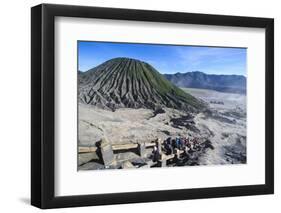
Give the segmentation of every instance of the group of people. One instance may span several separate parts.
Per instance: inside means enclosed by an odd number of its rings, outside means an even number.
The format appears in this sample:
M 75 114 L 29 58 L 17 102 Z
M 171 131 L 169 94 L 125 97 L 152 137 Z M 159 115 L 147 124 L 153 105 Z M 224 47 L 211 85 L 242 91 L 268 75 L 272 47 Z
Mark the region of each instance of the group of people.
M 175 160 L 180 158 L 181 153 L 184 157 L 189 157 L 192 153 L 196 151 L 200 151 L 201 149 L 200 143 L 198 138 L 188 138 L 190 137 L 183 138 L 179 137 L 173 138 L 169 137 L 161 143 L 162 142 L 158 140 L 156 143 L 156 147 L 155 145 L 152 152 L 153 156 L 153 161 L 157 161 L 161 159 L 161 154 L 164 153 L 165 155 L 169 155 L 174 154 L 175 156 Z

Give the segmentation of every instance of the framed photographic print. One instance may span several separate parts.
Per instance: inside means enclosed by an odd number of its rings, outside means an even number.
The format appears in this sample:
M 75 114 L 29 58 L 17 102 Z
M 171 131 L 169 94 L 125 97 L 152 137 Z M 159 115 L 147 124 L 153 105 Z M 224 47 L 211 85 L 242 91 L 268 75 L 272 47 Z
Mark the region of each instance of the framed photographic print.
M 160 201 L 266 194 L 273 194 L 274 187 L 274 20 L 269 18 L 244 17 L 170 12 L 43 4 L 31 8 L 31 20 L 32 58 L 31 69 L 32 83 L 31 198 L 32 205 L 42 208 L 52 208 L 97 205 Z

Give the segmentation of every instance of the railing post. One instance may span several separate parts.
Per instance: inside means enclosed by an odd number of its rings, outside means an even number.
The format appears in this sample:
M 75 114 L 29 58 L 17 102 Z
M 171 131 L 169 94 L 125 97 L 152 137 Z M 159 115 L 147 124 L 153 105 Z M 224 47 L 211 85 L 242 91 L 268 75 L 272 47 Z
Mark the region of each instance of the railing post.
M 114 161 L 114 157 L 113 150 L 111 144 L 109 144 L 106 140 L 102 139 L 101 146 L 100 146 L 102 158 L 104 165 L 107 166 L 111 165 Z
M 138 152 L 140 156 L 141 157 L 146 157 L 146 148 L 145 143 L 138 143 Z
M 165 154 L 162 153 L 161 156 L 161 161 L 160 159 L 161 167 L 166 167 L 167 163 L 167 159 Z

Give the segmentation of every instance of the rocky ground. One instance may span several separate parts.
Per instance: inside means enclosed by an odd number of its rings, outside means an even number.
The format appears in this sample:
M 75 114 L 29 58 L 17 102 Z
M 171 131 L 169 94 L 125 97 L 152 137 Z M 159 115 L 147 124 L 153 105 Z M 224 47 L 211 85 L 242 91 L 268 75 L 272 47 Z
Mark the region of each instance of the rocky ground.
M 147 109 L 141 109 L 121 108 L 114 111 L 107 110 L 84 104 L 79 104 L 79 146 L 95 146 L 96 142 L 104 138 L 112 145 L 117 144 L 136 143 L 149 142 L 159 138 L 164 140 L 169 137 L 197 137 L 203 140 L 210 140 L 214 149 L 205 149 L 196 159 L 196 165 L 208 165 L 229 164 L 246 163 L 246 96 L 237 94 L 223 93 L 210 90 L 192 89 L 184 89 L 196 97 L 203 100 L 209 104 L 209 109 L 198 114 L 185 112 L 169 108 L 159 108 L 155 110 Z M 100 169 L 104 168 L 94 152 L 89 154 L 79 154 L 78 170 Z M 130 165 L 144 165 L 149 159 L 149 154 L 147 159 L 142 159 L 134 152 L 129 151 L 125 153 L 120 152 L 114 154 L 122 168 L 122 163 L 130 161 Z M 148 154 L 152 151 L 148 149 Z
M 200 158 L 200 164 L 206 165 L 236 163 L 246 163 L 246 132 L 247 128 L 246 123 L 246 95 L 226 93 L 203 89 L 195 89 L 185 88 L 184 90 L 201 99 L 209 103 L 210 110 L 206 112 L 198 114 L 195 119 L 195 123 L 196 123 L 201 135 L 203 136 L 205 131 L 206 137 L 210 138 L 215 148 L 213 151 L 208 151 L 205 155 Z

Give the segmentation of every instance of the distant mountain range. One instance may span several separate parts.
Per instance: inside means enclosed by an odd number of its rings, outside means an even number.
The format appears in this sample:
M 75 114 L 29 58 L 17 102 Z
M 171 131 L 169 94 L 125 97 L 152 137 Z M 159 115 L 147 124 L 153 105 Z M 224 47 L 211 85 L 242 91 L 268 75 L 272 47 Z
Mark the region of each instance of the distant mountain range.
M 145 108 L 154 109 L 160 106 L 184 110 L 195 111 L 205 107 L 205 104 L 176 86 L 169 81 L 154 68 L 150 64 L 135 59 L 125 58 L 115 58 L 105 62 L 98 66 L 85 72 L 78 71 L 79 89 L 78 97 L 80 102 L 105 108 L 113 109 L 126 107 L 129 108 Z
M 168 80 L 175 85 L 179 87 L 186 87 L 195 88 L 210 89 L 223 92 L 236 93 L 245 94 L 246 92 L 246 77 L 241 75 L 222 75 L 206 74 L 202 72 L 196 71 L 192 72 L 183 73 L 169 74 L 164 74 L 164 77 Z

